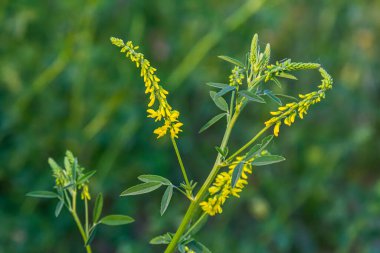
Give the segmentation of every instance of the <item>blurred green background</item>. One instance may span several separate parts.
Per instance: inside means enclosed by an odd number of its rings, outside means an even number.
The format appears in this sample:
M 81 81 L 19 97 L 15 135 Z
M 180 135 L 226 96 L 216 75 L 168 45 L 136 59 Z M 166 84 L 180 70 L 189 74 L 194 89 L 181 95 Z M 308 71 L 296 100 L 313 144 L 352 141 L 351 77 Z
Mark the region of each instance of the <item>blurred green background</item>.
M 129 214 L 137 220 L 129 226 L 100 229 L 93 244 L 95 252 L 161 252 L 163 248 L 147 244 L 151 237 L 169 231 L 175 231 L 187 205 L 185 199 L 176 194 L 167 213 L 160 218 L 159 209 L 161 191 L 136 197 L 118 198 L 119 193 L 136 182 L 139 174 L 160 174 L 179 184 L 181 177 L 171 145 L 167 138 L 156 141 L 152 131 L 156 126 L 145 114 L 146 99 L 140 73 L 108 42 L 111 35 L 134 41 L 158 69 L 158 74 L 171 94 L 169 100 L 181 113 L 181 118 L 185 124 L 179 145 L 192 178 L 202 183 L 216 155 L 214 146 L 219 144 L 223 129 L 220 123 L 199 136 L 198 129 L 218 111 L 209 98 L 206 81 L 227 82 L 231 65 L 215 57 L 222 54 L 242 59 L 249 48 L 251 37 L 257 31 L 262 44 L 271 42 L 273 59 L 291 58 L 295 61 L 315 61 L 321 63 L 334 76 L 335 86 L 323 102 L 311 108 L 308 116 L 290 128 L 283 127 L 280 136 L 270 147 L 271 152 L 287 156 L 287 161 L 274 166 L 257 168 L 241 198 L 228 200 L 223 214 L 209 220 L 207 227 L 196 236 L 214 252 L 380 252 L 380 86 L 380 54 L 378 45 L 380 38 L 380 1 L 371 0 L 335 1 L 284 0 L 276 1 L 255 0 L 131 1 L 18 1 L 2 0 L 0 6 L 0 252 L 84 252 L 83 244 L 69 214 L 65 210 L 57 220 L 54 216 L 55 201 L 25 198 L 25 193 L 32 190 L 50 189 L 54 184 L 47 162 L 49 156 L 61 162 L 66 149 L 72 150 L 84 167 L 98 171 L 91 184 L 93 193 L 103 191 L 106 200 L 105 213 Z M 234 149 L 249 139 L 268 117 L 269 104 L 258 109 L 253 106 L 247 108 L 233 134 L 230 149 Z M 314 90 L 319 81 L 317 74 L 300 74 L 300 82 L 284 85 L 290 94 Z

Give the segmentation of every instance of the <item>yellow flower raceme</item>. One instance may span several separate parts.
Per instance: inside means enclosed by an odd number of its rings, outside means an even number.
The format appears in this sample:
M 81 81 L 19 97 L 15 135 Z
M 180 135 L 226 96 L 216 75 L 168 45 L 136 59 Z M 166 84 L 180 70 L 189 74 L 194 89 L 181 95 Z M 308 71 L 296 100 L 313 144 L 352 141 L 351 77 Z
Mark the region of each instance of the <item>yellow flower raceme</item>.
M 324 69 L 320 67 L 319 71 L 322 77 L 322 83 L 318 86 L 319 90 L 311 92 L 307 94 L 300 94 L 299 96 L 302 100 L 299 102 L 292 102 L 278 108 L 278 110 L 270 113 L 275 117 L 273 117 L 264 123 L 266 126 L 270 126 L 274 125 L 274 135 L 278 136 L 281 124 L 283 123 L 289 126 L 294 122 L 297 116 L 302 119 L 307 112 L 310 106 L 321 101 L 321 100 L 325 98 L 325 92 L 332 88 L 333 81 L 331 77 Z
M 184 125 L 178 120 L 179 116 L 179 112 L 172 109 L 167 100 L 166 97 L 168 93 L 159 83 L 160 79 L 155 75 L 156 69 L 150 65 L 149 61 L 145 59 L 143 54 L 136 51 L 139 47 L 134 45 L 130 40 L 126 43 L 122 40 L 117 38 L 111 37 L 111 43 L 122 49 L 121 52 L 125 54 L 130 60 L 136 64 L 136 67 L 141 69 L 141 77 L 143 78 L 145 85 L 145 93 L 149 95 L 148 111 L 147 109 L 148 116 L 146 117 L 152 118 L 156 121 L 164 121 L 163 125 L 154 130 L 154 133 L 157 134 L 157 139 L 165 135 L 169 132 L 172 138 L 178 138 L 178 133 L 182 131 L 181 128 Z
M 213 216 L 219 213 L 222 213 L 222 206 L 229 196 L 240 197 L 239 194 L 247 183 L 248 174 L 252 173 L 252 159 L 243 165 L 241 176 L 236 183 L 235 187 L 232 187 L 231 182 L 233 172 L 235 168 L 243 158 L 241 157 L 237 157 L 234 163 L 229 166 L 228 172 L 222 172 L 216 176 L 215 180 L 212 186 L 208 189 L 210 196 L 207 201 L 200 202 L 200 205 L 204 212 L 205 212 L 211 216 Z

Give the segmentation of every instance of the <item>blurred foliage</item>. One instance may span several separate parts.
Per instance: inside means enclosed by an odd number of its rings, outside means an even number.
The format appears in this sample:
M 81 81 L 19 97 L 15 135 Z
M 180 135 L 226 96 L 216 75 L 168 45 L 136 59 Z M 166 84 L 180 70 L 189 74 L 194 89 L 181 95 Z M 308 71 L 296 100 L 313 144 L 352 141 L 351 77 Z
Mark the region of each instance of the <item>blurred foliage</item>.
M 79 236 L 66 211 L 58 221 L 54 216 L 54 206 L 51 202 L 25 198 L 25 192 L 38 189 L 49 189 L 53 184 L 47 162 L 48 157 L 59 157 L 67 148 L 74 151 L 87 169 L 97 169 L 92 188 L 105 193 L 105 212 L 127 213 L 137 219 L 132 226 L 101 230 L 93 243 L 96 252 L 158 252 L 162 250 L 148 244 L 149 239 L 168 230 L 174 231 L 185 208 L 185 201 L 177 193 L 166 214 L 161 219 L 159 212 L 160 192 L 150 198 L 146 196 L 119 198 L 120 191 L 137 182 L 135 176 L 146 173 L 163 175 L 178 183 L 181 177 L 168 139 L 156 141 L 152 131 L 155 124 L 145 118 L 145 101 L 143 84 L 133 66 L 122 60 L 109 42 L 110 35 L 135 41 L 158 69 L 158 75 L 171 93 L 171 103 L 181 111 L 185 127 L 179 144 L 193 180 L 203 180 L 216 155 L 214 146 L 219 144 L 221 131 L 217 126 L 200 135 L 197 130 L 216 112 L 208 97 L 207 81 L 227 82 L 230 66 L 216 57 L 221 54 L 243 59 L 253 33 L 258 32 L 262 41 L 271 42 L 274 58 L 282 59 L 286 54 L 296 61 L 318 61 L 334 76 L 335 87 L 322 103 L 311 109 L 310 115 L 289 129 L 283 129 L 281 136 L 270 148 L 287 157 L 287 162 L 255 171 L 253 180 L 240 199 L 228 202 L 223 215 L 210 219 L 207 228 L 198 235 L 207 246 L 215 252 L 380 252 L 380 182 L 379 178 L 380 150 L 380 52 L 378 44 L 380 37 L 380 2 L 371 0 L 335 1 L 279 0 L 197 1 L 121 1 L 49 1 L 5 0 L 0 2 L 0 162 L 0 252 L 85 252 Z M 232 137 L 232 148 L 245 141 L 262 126 L 269 109 L 264 107 L 245 114 Z M 300 82 L 285 85 L 290 92 L 309 91 L 319 79 L 300 75 Z

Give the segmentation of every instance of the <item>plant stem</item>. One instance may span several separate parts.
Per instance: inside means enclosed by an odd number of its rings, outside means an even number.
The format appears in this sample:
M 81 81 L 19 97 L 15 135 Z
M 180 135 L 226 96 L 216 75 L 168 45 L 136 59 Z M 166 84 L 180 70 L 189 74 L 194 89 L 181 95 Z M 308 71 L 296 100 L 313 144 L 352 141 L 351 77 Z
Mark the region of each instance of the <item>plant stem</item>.
M 266 130 L 272 126 L 273 125 L 269 125 L 265 127 L 259 132 L 249 141 L 243 146 L 233 154 L 229 157 L 226 159 L 225 163 L 231 162 L 234 158 L 250 146 L 263 134 Z
M 85 198 L 85 202 L 84 200 L 85 204 L 84 202 L 85 206 L 85 229 L 86 235 L 88 238 L 89 232 L 89 224 L 88 220 L 89 222 L 88 215 L 88 202 L 86 196 Z
M 87 235 L 87 234 L 83 228 L 82 223 L 81 223 L 76 211 L 76 203 L 77 193 L 75 189 L 72 193 L 72 208 L 70 211 L 76 223 L 80 233 L 83 239 L 84 243 L 86 243 L 88 238 Z M 87 253 L 92 253 L 92 251 L 90 245 L 87 245 L 86 248 Z M 87 211 L 86 209 L 86 213 L 87 215 Z
M 221 155 L 219 152 L 212 169 L 206 180 L 190 205 L 185 214 L 180 225 L 177 230 L 173 238 L 168 246 L 165 251 L 165 253 L 173 253 L 181 237 L 184 233 L 190 222 L 195 212 L 199 207 L 199 203 L 201 202 L 209 187 L 212 183 L 219 170 L 219 166 L 221 161 Z M 228 124 L 226 130 L 224 134 L 220 148 L 224 150 L 227 145 L 232 129 L 239 115 L 239 111 L 236 111 L 231 120 Z
M 75 210 L 72 210 L 71 212 L 74 219 L 80 232 L 80 233 L 82 236 L 84 243 L 86 243 L 88 238 L 87 237 L 87 236 L 80 221 L 78 216 Z M 92 253 L 92 251 L 90 245 L 87 245 L 86 248 L 87 253 Z
M 177 158 L 183 175 L 186 185 L 190 187 L 191 186 L 187 176 L 186 170 L 183 164 L 183 162 L 180 154 L 174 137 L 171 137 L 172 142 Z M 189 197 L 191 197 L 190 195 Z

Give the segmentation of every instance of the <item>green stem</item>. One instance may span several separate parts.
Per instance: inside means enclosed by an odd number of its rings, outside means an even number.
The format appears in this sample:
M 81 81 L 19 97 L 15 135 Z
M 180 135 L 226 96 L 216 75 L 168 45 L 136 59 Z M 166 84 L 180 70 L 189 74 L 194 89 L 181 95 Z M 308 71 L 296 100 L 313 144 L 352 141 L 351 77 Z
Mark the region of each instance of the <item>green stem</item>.
M 85 204 L 84 202 L 85 206 L 85 229 L 86 235 L 88 238 L 89 232 L 89 226 L 88 211 L 88 202 L 86 196 L 85 198 L 85 202 L 84 200 Z
M 72 193 L 72 208 L 70 211 L 77 225 L 79 231 L 83 239 L 84 243 L 86 243 L 88 238 L 86 233 L 84 229 L 83 228 L 82 223 L 81 223 L 76 211 L 76 205 L 77 193 L 75 189 Z M 92 251 L 90 245 L 87 245 L 86 248 L 87 253 L 92 253 Z M 87 214 L 87 209 L 86 212 Z
M 226 159 L 225 163 L 229 163 L 230 162 L 237 156 L 242 152 L 252 145 L 266 130 L 272 126 L 273 125 L 269 125 L 265 127 L 259 132 L 249 141 L 243 146 L 233 154 L 229 157 Z
M 168 246 L 165 251 L 165 253 L 173 253 L 181 237 L 184 233 L 192 219 L 193 216 L 204 196 L 206 194 L 209 187 L 212 183 L 219 170 L 220 166 L 219 167 L 221 160 L 221 156 L 218 152 L 218 154 L 212 169 L 206 180 L 192 202 L 191 203 L 184 216 L 181 223 L 178 228 L 173 238 Z M 224 134 L 220 148 L 224 150 L 227 145 L 232 129 L 239 115 L 239 111 L 236 111 L 228 125 Z
M 72 210 L 71 212 L 74 219 L 76 223 L 81 235 L 83 239 L 84 243 L 86 243 L 88 238 L 79 219 L 79 218 L 75 210 Z M 92 251 L 90 245 L 87 245 L 86 248 L 87 253 L 92 253 Z
M 184 167 L 182 159 L 180 154 L 174 137 L 171 137 L 172 142 L 177 158 L 183 175 L 185 182 L 188 187 L 191 187 L 190 183 L 188 179 L 185 167 Z M 189 197 L 191 197 L 190 195 Z

